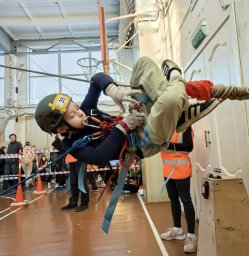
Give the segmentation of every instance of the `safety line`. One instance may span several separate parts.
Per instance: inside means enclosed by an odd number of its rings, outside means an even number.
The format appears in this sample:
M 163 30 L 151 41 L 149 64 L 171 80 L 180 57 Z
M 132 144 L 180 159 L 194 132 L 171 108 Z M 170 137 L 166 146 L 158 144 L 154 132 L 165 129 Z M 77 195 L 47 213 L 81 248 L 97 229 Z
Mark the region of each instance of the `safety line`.
M 153 222 L 151 218 L 143 201 L 142 197 L 138 194 L 137 195 L 139 200 L 141 204 L 147 218 L 152 230 L 158 244 L 163 256 L 169 256 L 169 255 L 161 239 Z

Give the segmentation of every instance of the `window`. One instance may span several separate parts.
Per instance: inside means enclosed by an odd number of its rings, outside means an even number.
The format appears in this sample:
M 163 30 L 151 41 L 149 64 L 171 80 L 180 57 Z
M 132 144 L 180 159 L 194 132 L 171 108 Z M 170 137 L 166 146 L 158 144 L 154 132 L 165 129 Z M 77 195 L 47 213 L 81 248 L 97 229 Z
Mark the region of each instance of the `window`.
M 39 54 L 29 55 L 29 68 L 32 70 L 48 73 L 69 77 L 73 80 L 58 77 L 49 76 L 49 74 L 45 75 L 32 73 L 29 73 L 29 104 L 36 104 L 44 97 L 49 94 L 61 92 L 70 95 L 74 101 L 80 104 L 84 98 L 88 90 L 90 84 L 88 82 L 91 78 L 96 72 L 103 72 L 102 64 L 101 59 L 101 52 L 99 51 L 90 52 L 84 51 L 80 51 L 76 52 L 67 52 L 43 54 Z M 98 60 L 99 62 L 97 69 L 91 68 L 83 68 L 77 64 L 78 60 L 82 58 L 90 58 L 90 57 Z M 114 80 L 118 80 L 117 71 L 111 68 L 111 75 Z M 99 100 L 105 100 L 109 99 L 102 93 Z M 74 79 L 81 79 L 79 80 L 74 80 Z M 81 81 L 80 80 L 85 80 L 87 81 Z
M 34 73 L 30 73 L 29 76 L 29 103 L 32 104 L 36 104 L 44 97 L 52 93 L 57 93 L 59 90 L 59 78 L 55 77 L 52 77 L 48 75 L 43 75 Z M 58 54 L 41 54 L 37 55 L 29 55 L 29 68 L 32 70 L 38 71 L 46 73 L 58 74 Z

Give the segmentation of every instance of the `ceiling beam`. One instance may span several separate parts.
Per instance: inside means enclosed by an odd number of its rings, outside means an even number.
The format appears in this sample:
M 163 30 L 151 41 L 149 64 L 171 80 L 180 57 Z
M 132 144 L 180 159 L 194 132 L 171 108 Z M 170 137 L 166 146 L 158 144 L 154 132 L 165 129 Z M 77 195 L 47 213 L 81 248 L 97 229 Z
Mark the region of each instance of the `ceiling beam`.
M 10 53 L 11 51 L 11 46 L 12 40 L 8 34 L 1 28 L 0 29 L 0 49 L 5 53 Z
M 4 18 L 0 18 L 0 22 L 1 26 L 16 26 L 14 27 L 23 26 L 54 26 L 55 24 L 60 25 L 71 25 L 75 24 L 92 23 L 90 22 L 97 23 L 98 21 L 98 16 L 94 13 L 89 13 L 87 14 L 69 17 L 66 18 L 62 16 L 56 16 L 58 17 L 53 16 L 39 17 L 40 18 L 34 17 L 33 16 L 32 20 L 27 17 L 18 17 Z

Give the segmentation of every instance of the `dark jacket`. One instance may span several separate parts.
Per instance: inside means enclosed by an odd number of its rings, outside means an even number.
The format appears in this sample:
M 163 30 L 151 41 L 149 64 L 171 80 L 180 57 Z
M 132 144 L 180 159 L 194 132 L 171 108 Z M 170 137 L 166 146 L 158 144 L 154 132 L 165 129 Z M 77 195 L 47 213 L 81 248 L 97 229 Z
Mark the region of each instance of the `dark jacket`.
M 113 127 L 109 134 L 103 139 L 94 140 L 89 143 L 86 147 L 78 149 L 73 150 L 71 153 L 74 157 L 83 162 L 100 166 L 107 164 L 110 160 L 114 160 L 119 158 L 119 154 L 126 139 L 126 135 L 121 131 L 115 127 Z M 98 73 L 92 77 L 90 86 L 87 94 L 80 107 L 86 115 L 91 115 L 92 109 L 96 110 L 98 101 L 101 93 L 107 86 L 114 82 L 112 78 L 104 73 Z M 70 134 L 66 135 L 66 138 L 62 142 L 65 149 L 67 149 L 71 146 L 73 142 L 87 135 L 90 135 L 97 130 L 90 127 L 84 127 L 83 129 L 75 131 Z M 105 120 L 105 115 L 97 111 L 97 118 L 101 120 Z
M 7 150 L 7 154 L 19 154 L 19 151 L 23 151 L 23 148 L 21 143 L 17 141 L 13 141 L 15 142 L 10 142 L 8 145 Z M 12 163 L 16 163 L 20 160 L 17 158 L 7 158 L 5 161 L 5 163 L 9 164 Z

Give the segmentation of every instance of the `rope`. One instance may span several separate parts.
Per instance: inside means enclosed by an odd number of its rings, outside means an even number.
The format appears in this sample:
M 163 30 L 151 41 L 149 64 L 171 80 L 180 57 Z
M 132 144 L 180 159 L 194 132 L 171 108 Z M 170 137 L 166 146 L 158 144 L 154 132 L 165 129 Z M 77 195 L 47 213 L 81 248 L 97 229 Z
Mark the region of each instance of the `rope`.
M 227 99 L 234 100 L 245 100 L 249 99 L 249 88 L 247 87 L 241 87 L 229 86 L 225 86 L 221 84 L 219 84 L 212 87 L 211 96 L 213 98 L 219 98 L 223 100 L 223 101 Z
M 64 157 L 73 150 L 78 148 L 82 148 L 84 147 L 93 139 L 92 136 L 85 136 L 85 137 L 74 142 L 70 148 L 64 153 L 60 155 L 60 156 L 51 162 L 44 166 L 36 172 L 32 174 L 28 177 L 24 179 L 20 182 L 9 188 L 0 193 L 0 196 L 4 195 L 11 190 L 14 189 L 40 173 L 45 169 L 49 167 L 55 163 L 59 160 Z

